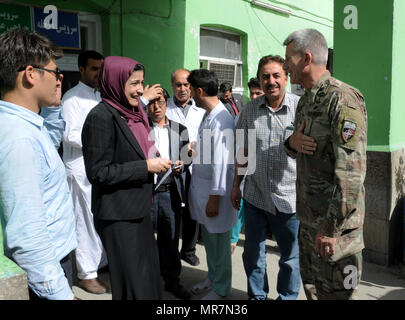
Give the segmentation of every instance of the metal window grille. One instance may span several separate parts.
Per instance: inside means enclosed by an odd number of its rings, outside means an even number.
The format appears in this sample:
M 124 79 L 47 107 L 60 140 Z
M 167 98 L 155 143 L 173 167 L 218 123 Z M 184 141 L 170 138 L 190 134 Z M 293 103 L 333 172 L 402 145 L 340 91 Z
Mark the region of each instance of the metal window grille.
M 209 66 L 209 70 L 214 71 L 216 74 L 218 78 L 219 84 L 220 84 L 226 81 L 231 83 L 234 87 L 235 77 L 235 65 L 222 64 L 216 63 L 210 63 Z

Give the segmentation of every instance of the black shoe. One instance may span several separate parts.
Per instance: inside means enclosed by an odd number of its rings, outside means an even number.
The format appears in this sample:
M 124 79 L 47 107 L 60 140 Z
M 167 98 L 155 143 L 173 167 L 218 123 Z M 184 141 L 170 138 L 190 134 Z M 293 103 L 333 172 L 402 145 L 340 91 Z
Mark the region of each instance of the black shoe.
M 175 285 L 165 285 L 165 291 L 172 293 L 175 296 L 180 299 L 185 300 L 189 300 L 191 299 L 191 295 L 189 291 L 180 284 L 179 283 Z
M 103 267 L 98 270 L 98 273 L 102 273 L 109 272 L 109 265 L 107 265 Z
M 198 266 L 200 263 L 200 261 L 198 257 L 193 253 L 194 254 L 187 254 L 189 255 L 181 254 L 181 259 L 188 263 L 189 264 L 193 266 Z

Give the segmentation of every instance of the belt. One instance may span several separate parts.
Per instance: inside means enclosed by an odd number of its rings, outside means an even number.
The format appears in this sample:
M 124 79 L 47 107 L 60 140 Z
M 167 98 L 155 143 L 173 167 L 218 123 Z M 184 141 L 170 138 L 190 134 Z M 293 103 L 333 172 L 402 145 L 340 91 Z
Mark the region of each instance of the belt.
M 171 184 L 164 184 L 160 185 L 158 189 L 155 191 L 153 192 L 156 193 L 165 192 L 169 192 L 171 189 Z

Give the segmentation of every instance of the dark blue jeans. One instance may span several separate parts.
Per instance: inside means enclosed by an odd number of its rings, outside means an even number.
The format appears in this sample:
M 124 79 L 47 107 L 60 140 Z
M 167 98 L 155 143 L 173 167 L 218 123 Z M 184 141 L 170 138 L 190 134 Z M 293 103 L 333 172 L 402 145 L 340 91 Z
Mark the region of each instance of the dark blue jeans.
M 161 192 L 154 194 L 154 198 L 151 210 L 151 216 L 154 228 L 157 233 L 157 242 L 159 254 L 160 266 L 161 274 L 165 282 L 166 286 L 171 286 L 175 285 L 179 282 L 181 270 L 181 265 L 180 256 L 178 248 L 179 242 L 179 234 L 181 214 L 181 201 L 174 185 L 169 192 Z
M 267 231 L 270 226 L 272 234 L 275 236 L 280 251 L 279 270 L 277 281 L 277 290 L 279 294 L 278 299 L 287 300 L 295 300 L 298 296 L 301 282 L 299 264 L 299 257 L 298 236 L 299 222 L 296 218 L 296 214 L 288 214 L 277 211 L 275 215 L 256 207 L 249 203 L 244 198 L 245 212 L 245 240 L 243 258 L 244 265 L 248 283 L 248 294 L 250 299 L 261 300 L 266 299 L 269 290 L 266 266 L 266 250 L 265 246 Z

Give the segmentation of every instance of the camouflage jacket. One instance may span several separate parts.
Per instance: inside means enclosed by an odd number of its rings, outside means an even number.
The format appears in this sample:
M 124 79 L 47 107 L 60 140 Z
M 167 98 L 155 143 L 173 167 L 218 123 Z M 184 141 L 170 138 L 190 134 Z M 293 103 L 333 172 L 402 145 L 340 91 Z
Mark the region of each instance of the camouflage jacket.
M 367 119 L 365 104 L 362 94 L 356 89 L 334 78 L 326 71 L 315 85 L 305 91 L 298 104 L 294 124 L 295 132 L 301 125 L 302 121 L 305 121 L 304 134 L 313 137 L 317 144 L 317 149 L 313 156 L 296 152 L 288 147 L 288 139 L 284 145 L 284 149 L 290 157 L 296 158 L 297 174 L 296 188 L 297 192 L 297 217 L 301 222 L 315 229 L 323 231 L 329 237 L 336 237 L 363 226 L 365 211 L 365 201 L 364 182 L 366 171 Z

